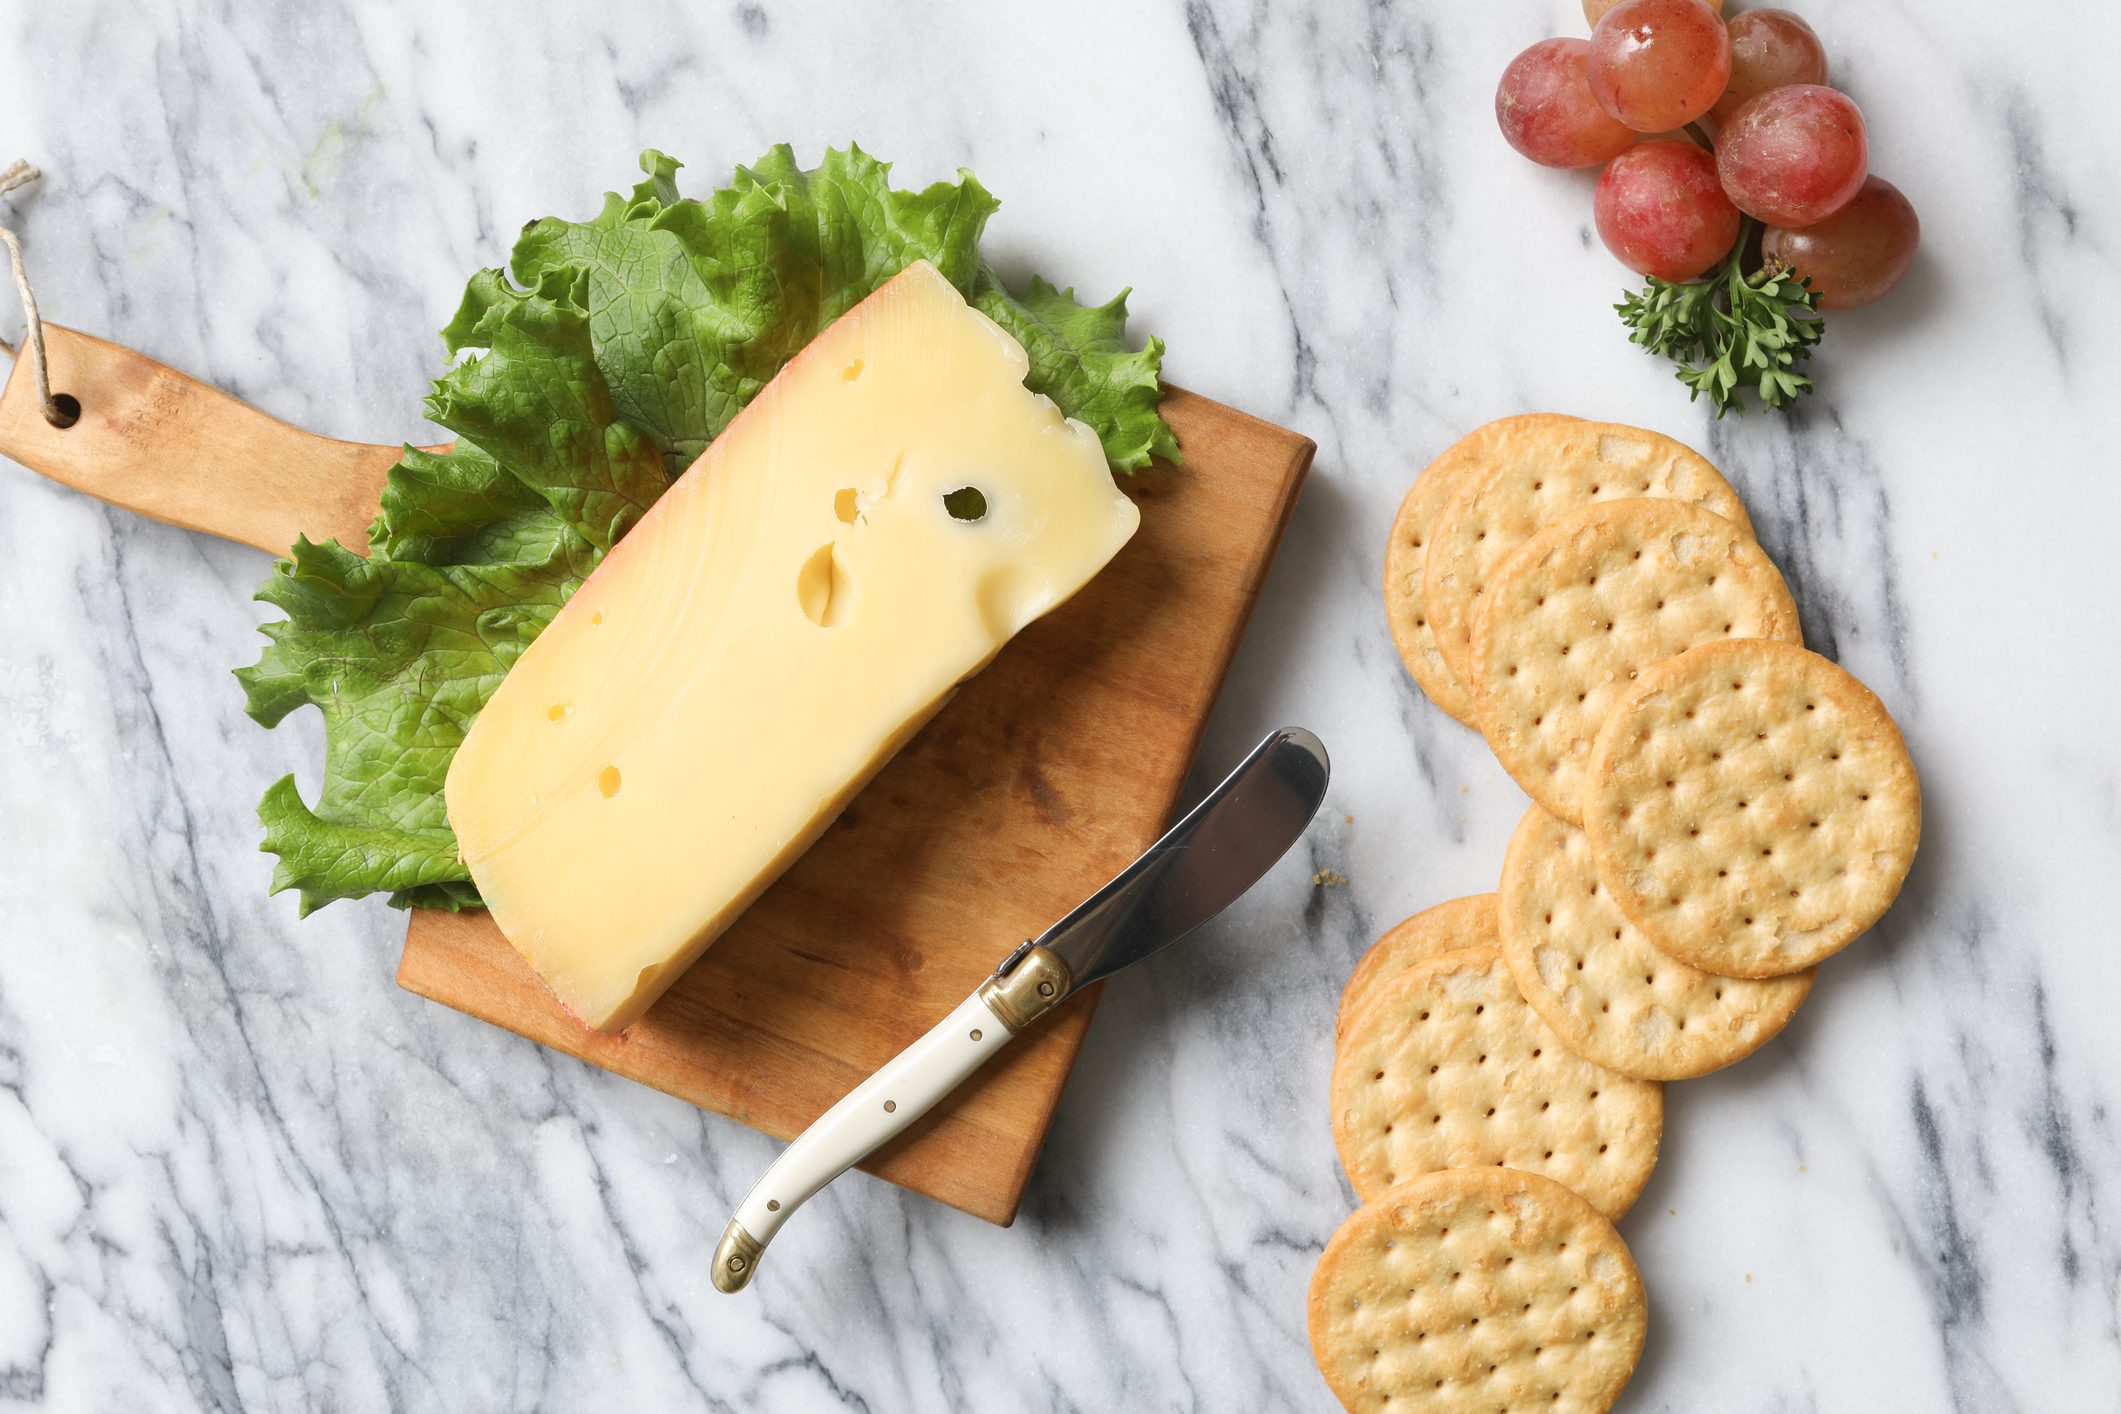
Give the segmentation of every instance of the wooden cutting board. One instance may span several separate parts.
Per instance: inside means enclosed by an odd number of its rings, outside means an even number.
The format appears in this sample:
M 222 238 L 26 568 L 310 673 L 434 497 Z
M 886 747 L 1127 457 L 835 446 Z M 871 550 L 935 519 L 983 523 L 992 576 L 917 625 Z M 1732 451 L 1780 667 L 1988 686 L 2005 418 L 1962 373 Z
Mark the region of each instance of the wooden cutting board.
M 812 848 L 635 1026 L 616 1038 L 590 1033 L 565 1013 L 483 913 L 413 912 L 397 977 L 405 988 L 776 1136 L 789 1138 L 966 996 L 1016 941 L 1037 933 L 1135 857 L 1166 825 L 1315 449 L 1305 438 L 1174 387 L 1163 407 L 1186 453 L 1183 469 L 1160 465 L 1128 483 L 1143 512 L 1139 534 L 1081 595 L 1019 636 L 912 741 Z M 65 430 L 48 425 L 20 364 L 0 397 L 0 452 L 43 474 L 145 515 L 281 552 L 299 532 L 361 547 L 395 448 L 336 442 L 303 432 L 130 350 L 48 324 L 53 387 L 80 400 L 80 421 Z M 1094 988 L 1046 1019 L 863 1169 L 996 1223 L 1011 1222 L 1097 999 Z

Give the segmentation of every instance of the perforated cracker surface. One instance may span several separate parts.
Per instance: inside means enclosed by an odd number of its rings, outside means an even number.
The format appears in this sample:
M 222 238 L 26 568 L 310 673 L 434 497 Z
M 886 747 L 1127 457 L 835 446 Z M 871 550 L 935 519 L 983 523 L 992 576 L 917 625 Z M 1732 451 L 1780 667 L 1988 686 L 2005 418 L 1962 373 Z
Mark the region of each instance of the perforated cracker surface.
M 1634 1202 L 1654 1166 L 1662 1134 L 1662 1093 L 1659 1085 L 1620 1075 L 1572 1053 L 1526 1003 L 1495 946 L 1456 951 L 1417 965 L 1383 987 L 1342 1036 L 1331 1080 L 1334 1135 L 1344 1169 L 1357 1193 L 1368 1199 L 1406 1178 L 1440 1169 L 1506 1166 L 1555 1178 L 1616 1219 Z
M 1920 787 L 1902 735 L 1879 699 L 1857 679 L 1823 657 L 1783 643 L 1734 641 L 1705 645 L 1646 672 L 1613 713 L 1594 755 L 1587 798 L 1587 831 L 1598 873 L 1624 911 L 1660 949 L 1697 967 L 1738 977 L 1773 976 L 1809 967 L 1845 946 L 1871 926 L 1896 897 L 1920 841 Z
M 1763 980 L 1745 980 L 1706 973 L 1658 950 L 1627 918 L 1597 878 L 1586 833 L 1533 805 L 1513 835 L 1505 861 L 1497 911 L 1505 960 L 1527 1001 L 1572 1050 L 1626 1075 L 1667 1081 L 1699 1076 L 1743 1058 L 1782 1030 L 1812 988 L 1812 971 Z
M 1431 535 L 1424 570 L 1424 601 L 1432 632 L 1447 668 L 1470 690 L 1472 683 L 1472 636 L 1480 604 L 1503 560 L 1541 528 L 1592 503 L 1634 497 L 1673 499 L 1711 511 L 1751 532 L 1741 499 L 1711 463 L 1683 444 L 1657 433 L 1618 424 L 1580 421 L 1514 430 L 1488 448 L 1485 474 L 1467 483 L 1439 515 Z
M 1431 907 L 1393 926 L 1367 950 L 1346 983 L 1336 1023 L 1336 1036 L 1341 1034 L 1381 987 L 1416 964 L 1441 954 L 1469 947 L 1499 945 L 1494 893 L 1459 898 Z
M 1510 446 L 1513 438 L 1530 429 L 1576 420 L 1559 414 L 1525 414 L 1492 421 L 1465 435 L 1431 462 L 1406 493 L 1391 529 L 1384 570 L 1384 601 L 1394 644 L 1415 681 L 1438 707 L 1466 725 L 1475 726 L 1471 697 L 1446 661 L 1431 629 L 1425 603 L 1424 576 L 1431 531 L 1446 506 L 1467 483 L 1483 475 L 1496 463 L 1497 449 Z
M 1333 1392 L 1348 1411 L 1444 1414 L 1599 1414 L 1611 1408 L 1636 1368 L 1647 1330 L 1647 1298 L 1638 1269 L 1614 1226 L 1574 1192 L 1538 1176 L 1504 1168 L 1435 1173 L 1392 1188 L 1347 1218 L 1327 1244 L 1310 1283 L 1306 1313 L 1313 1355 Z
M 1474 636 L 1474 690 L 1482 730 L 1501 763 L 1534 800 L 1561 818 L 1581 824 L 1583 795 L 1592 747 L 1601 724 L 1639 672 L 1700 643 L 1725 638 L 1799 639 L 1798 611 L 1781 576 L 1744 527 L 1679 501 L 1635 498 L 1594 504 L 1542 529 L 1505 561 L 1488 590 Z

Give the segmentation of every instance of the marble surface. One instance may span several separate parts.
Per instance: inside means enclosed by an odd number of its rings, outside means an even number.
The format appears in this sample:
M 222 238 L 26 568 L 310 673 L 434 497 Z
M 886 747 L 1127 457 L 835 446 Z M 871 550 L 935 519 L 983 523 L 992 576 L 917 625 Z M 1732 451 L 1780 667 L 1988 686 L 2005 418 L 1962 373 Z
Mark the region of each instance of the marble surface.
M 852 135 L 918 183 L 967 163 L 1007 202 L 993 229 L 998 261 L 1100 292 L 1133 283 L 1139 328 L 1167 338 L 1173 379 L 1313 435 L 1319 462 L 1208 738 L 1211 762 L 1286 719 L 1318 729 L 1339 766 L 1330 807 L 1307 847 L 1217 927 L 1111 988 L 1016 1227 L 1002 1231 L 856 1176 L 792 1223 L 756 1291 L 723 1299 L 706 1276 L 722 1218 L 775 1150 L 759 1136 L 402 993 L 391 982 L 402 918 L 375 902 L 297 919 L 256 850 L 255 798 L 287 769 L 314 783 L 316 724 L 250 725 L 228 670 L 253 658 L 265 555 L 134 519 L 0 466 L 0 1409 L 1313 1410 L 1332 1406 L 1304 1343 L 1303 1292 L 1317 1249 L 1351 1205 L 1332 1155 L 1324 1097 L 1337 986 L 1374 933 L 1417 906 L 1491 886 L 1522 798 L 1481 745 L 1413 692 L 1391 652 L 1375 589 L 1389 515 L 1415 469 L 1458 432 L 1499 413 L 1538 407 L 1642 422 L 1699 444 L 1730 472 L 1804 604 L 1807 635 L 1873 684 L 1900 715 L 1926 779 L 1927 837 L 1905 897 L 1878 933 L 1834 962 L 1789 1032 L 1734 1071 L 1672 1088 L 1663 1162 L 1626 1229 L 1653 1294 L 1653 1329 L 1631 1410 L 2102 1411 L 2121 1405 L 2120 755 L 2113 726 L 2121 217 L 2110 166 L 2117 11 L 2087 3 L 1805 4 L 1873 124 L 1874 161 L 1922 210 L 1925 252 L 1892 302 L 1833 322 L 1816 396 L 1795 416 L 1714 422 L 1622 337 L 1609 307 L 1624 281 L 1589 229 L 1589 179 L 1530 168 L 1499 142 L 1488 107 L 1500 66 L 1533 38 L 1581 28 L 1575 3 L 878 5 L 235 6 L 82 4 L 0 8 L 0 150 L 46 167 L 43 190 L 9 202 L 50 317 L 143 348 L 318 431 L 378 440 L 422 436 L 418 402 L 463 279 L 533 214 L 589 211 L 650 143 L 686 157 L 699 184 L 783 138 L 808 155 Z

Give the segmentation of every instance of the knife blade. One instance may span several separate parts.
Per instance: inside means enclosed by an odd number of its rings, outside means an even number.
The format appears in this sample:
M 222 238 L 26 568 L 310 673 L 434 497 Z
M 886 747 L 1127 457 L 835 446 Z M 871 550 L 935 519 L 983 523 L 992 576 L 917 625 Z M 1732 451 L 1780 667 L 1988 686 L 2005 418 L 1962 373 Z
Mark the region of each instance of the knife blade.
M 717 1245 L 711 1277 L 718 1291 L 743 1290 L 755 1273 L 764 1248 L 794 1210 L 853 1165 L 911 1125 L 1016 1035 L 1079 990 L 1141 960 L 1189 934 L 1241 896 L 1301 837 L 1323 800 L 1331 769 L 1323 743 L 1301 727 L 1272 732 L 1203 800 L 1117 876 L 1040 935 L 1019 945 L 952 1013 L 838 1102 L 792 1142 L 745 1198 Z
M 1288 728 L 1270 735 L 1212 792 L 1118 876 L 1025 947 L 1049 949 L 1070 967 L 1071 992 L 1110 975 L 1185 937 L 1248 890 L 1301 835 L 1323 800 L 1330 767 L 1322 742 L 1306 729 Z

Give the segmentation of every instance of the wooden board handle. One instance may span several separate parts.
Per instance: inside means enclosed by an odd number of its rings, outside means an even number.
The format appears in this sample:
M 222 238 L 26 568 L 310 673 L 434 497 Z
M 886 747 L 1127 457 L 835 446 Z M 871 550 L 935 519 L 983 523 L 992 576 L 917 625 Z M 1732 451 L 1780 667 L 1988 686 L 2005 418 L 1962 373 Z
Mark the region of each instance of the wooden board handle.
M 66 429 L 51 426 L 38 402 L 34 377 L 19 358 L 0 396 L 0 453 L 53 480 L 151 518 L 283 554 L 300 533 L 364 552 L 386 474 L 401 449 L 324 438 L 279 421 L 227 394 L 135 351 L 48 322 L 44 327 L 53 391 L 79 400 L 80 419 Z

